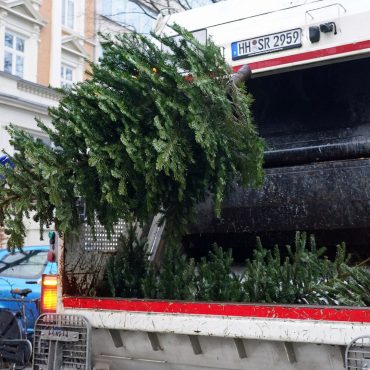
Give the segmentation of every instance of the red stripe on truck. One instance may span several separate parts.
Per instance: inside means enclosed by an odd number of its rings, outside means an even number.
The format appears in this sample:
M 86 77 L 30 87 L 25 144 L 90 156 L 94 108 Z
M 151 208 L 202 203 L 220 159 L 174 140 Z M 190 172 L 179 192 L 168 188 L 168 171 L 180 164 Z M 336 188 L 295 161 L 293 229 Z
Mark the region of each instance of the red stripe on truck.
M 242 304 L 216 303 L 188 302 L 170 301 L 156 301 L 119 299 L 97 298 L 86 298 L 64 297 L 63 300 L 64 307 L 68 309 L 86 309 L 99 310 L 122 311 L 156 313 L 225 316 L 244 317 L 274 319 L 314 320 L 370 323 L 370 308 L 317 307 L 305 306 L 260 305 Z
M 312 51 L 303 53 L 286 56 L 255 62 L 250 63 L 250 64 L 246 62 L 252 70 L 262 69 L 277 66 L 294 63 L 316 59 L 331 56 L 362 50 L 366 49 L 370 49 L 370 40 L 365 41 L 342 45 L 334 47 Z M 243 65 L 239 65 L 232 68 L 236 73 Z

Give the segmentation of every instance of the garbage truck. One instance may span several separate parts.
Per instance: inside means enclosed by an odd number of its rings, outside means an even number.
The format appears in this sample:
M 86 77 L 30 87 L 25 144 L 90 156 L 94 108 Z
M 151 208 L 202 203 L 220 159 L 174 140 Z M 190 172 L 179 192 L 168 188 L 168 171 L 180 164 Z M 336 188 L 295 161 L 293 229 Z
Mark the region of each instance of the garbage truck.
M 265 165 L 266 177 L 264 187 L 256 190 L 235 187 L 222 206 L 221 219 L 214 218 L 209 201 L 199 206 L 199 218 L 185 238 L 198 248 L 189 248 L 189 252 L 203 250 L 211 239 L 235 246 L 236 258 L 245 259 L 243 248 L 238 248 L 238 241 L 261 235 L 268 240 L 284 242 L 294 230 L 306 230 L 315 233 L 322 242 L 330 246 L 342 240 L 350 240 L 355 252 L 368 257 L 368 243 L 370 228 L 370 88 L 370 2 L 366 0 L 230 0 L 158 18 L 156 32 L 177 37 L 171 25 L 176 23 L 186 28 L 202 43 L 212 38 L 235 73 L 246 63 L 253 73 L 246 86 L 255 98 L 254 113 L 260 134 L 266 140 Z M 35 325 L 33 369 L 140 370 L 150 369 L 193 370 L 197 369 L 310 370 L 370 369 L 370 307 L 353 307 L 175 301 L 90 297 L 108 255 L 117 249 L 118 236 L 126 226 L 120 222 L 109 240 L 103 227 L 96 225 L 95 234 L 84 224 L 78 237 L 65 235 L 59 251 L 59 272 L 53 282 L 47 277 L 42 299 L 43 313 Z M 151 250 L 156 250 L 162 231 L 154 218 L 148 239 Z

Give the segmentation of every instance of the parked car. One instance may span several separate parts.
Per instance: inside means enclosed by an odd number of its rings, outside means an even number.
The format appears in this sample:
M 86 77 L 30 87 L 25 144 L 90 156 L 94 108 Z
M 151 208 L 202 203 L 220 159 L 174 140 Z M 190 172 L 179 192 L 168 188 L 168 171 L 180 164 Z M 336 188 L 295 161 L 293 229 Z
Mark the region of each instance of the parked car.
M 55 262 L 48 262 L 48 256 L 49 246 L 34 246 L 30 247 L 24 247 L 20 250 L 13 252 L 13 253 L 6 250 L 0 250 L 0 310 L 3 308 L 8 309 L 14 312 L 22 312 L 22 299 L 19 294 L 22 290 L 29 289 L 31 290 L 24 299 L 25 303 L 27 333 L 32 335 L 35 322 L 39 314 L 39 304 L 41 293 L 41 279 L 43 274 L 53 274 L 57 273 L 57 266 Z

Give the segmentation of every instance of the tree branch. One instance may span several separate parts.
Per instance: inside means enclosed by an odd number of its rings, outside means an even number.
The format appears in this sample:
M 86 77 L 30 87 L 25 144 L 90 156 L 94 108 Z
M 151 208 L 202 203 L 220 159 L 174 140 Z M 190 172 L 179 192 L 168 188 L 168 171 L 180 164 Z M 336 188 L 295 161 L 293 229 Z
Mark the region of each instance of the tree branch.
M 4 207 L 6 206 L 8 206 L 6 205 L 13 201 L 21 198 L 21 196 L 16 194 L 12 194 L 14 195 L 11 195 L 5 198 L 0 204 L 0 209 L 6 208 Z
M 156 18 L 155 16 L 150 13 L 144 5 L 142 5 L 140 1 L 134 0 L 128 0 L 135 4 L 142 10 L 143 14 L 155 20 Z M 158 13 L 160 13 L 160 10 L 158 10 Z

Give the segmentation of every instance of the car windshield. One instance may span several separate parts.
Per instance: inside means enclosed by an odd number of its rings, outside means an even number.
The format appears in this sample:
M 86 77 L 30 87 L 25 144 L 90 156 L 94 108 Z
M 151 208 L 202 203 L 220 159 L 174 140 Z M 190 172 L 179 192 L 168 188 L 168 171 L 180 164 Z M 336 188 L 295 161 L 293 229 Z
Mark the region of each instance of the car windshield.
M 12 277 L 16 278 L 35 279 L 41 277 L 42 273 L 43 273 L 47 263 L 47 251 L 34 250 L 32 251 L 23 251 L 14 253 L 10 253 L 5 256 L 0 262 L 0 276 Z

